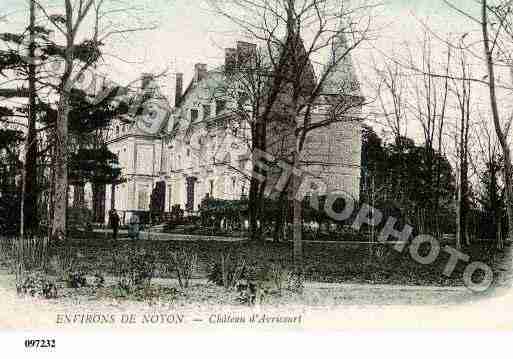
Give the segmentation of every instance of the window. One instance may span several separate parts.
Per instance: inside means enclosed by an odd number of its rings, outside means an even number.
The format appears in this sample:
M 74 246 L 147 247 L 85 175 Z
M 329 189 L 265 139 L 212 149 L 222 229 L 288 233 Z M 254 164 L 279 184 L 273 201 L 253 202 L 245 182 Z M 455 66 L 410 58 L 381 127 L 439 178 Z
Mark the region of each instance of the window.
M 203 117 L 204 119 L 209 117 L 210 115 L 210 104 L 204 104 L 203 107 Z
M 239 170 L 243 172 L 245 172 L 248 161 L 247 159 L 241 159 L 243 160 L 239 160 Z
M 226 105 L 226 101 L 224 100 L 216 100 L 216 115 L 221 113 L 221 112 L 225 110 Z
M 190 151 L 189 147 L 186 151 L 187 158 L 188 157 L 190 157 Z
M 214 189 L 214 180 L 209 180 L 209 193 L 210 197 L 213 197 Z
M 232 177 L 232 192 L 235 196 L 236 182 L 236 178 L 234 177 Z
M 243 108 L 248 100 L 248 97 L 246 93 L 244 92 L 239 92 L 238 95 L 238 106 L 239 108 Z
M 168 171 L 172 171 L 173 169 L 173 162 L 175 162 L 175 155 L 169 155 L 166 162 L 167 164 L 167 169 Z
M 199 113 L 197 109 L 191 109 L 191 121 L 196 121 L 198 119 L 199 115 Z
M 142 186 L 139 188 L 138 195 L 138 209 L 141 210 L 146 210 L 148 205 L 148 190 L 147 186 Z
M 118 124 L 116 127 L 116 136 L 118 136 L 120 132 L 120 127 Z
M 170 183 L 168 186 L 168 211 L 171 212 L 172 206 L 172 186 Z

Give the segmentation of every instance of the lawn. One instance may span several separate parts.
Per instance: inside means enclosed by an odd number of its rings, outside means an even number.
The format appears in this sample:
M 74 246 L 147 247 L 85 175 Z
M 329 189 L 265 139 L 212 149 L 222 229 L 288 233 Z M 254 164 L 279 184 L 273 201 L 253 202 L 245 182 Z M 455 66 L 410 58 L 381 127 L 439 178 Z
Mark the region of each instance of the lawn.
M 87 239 L 83 240 L 69 240 L 63 245 L 49 247 L 49 264 L 44 276 L 56 285 L 56 296 L 48 299 L 48 303 L 70 310 L 78 306 L 88 308 L 99 305 L 112 306 L 139 305 L 185 307 L 210 307 L 218 305 L 239 305 L 249 303 L 241 300 L 241 292 L 232 287 L 228 290 L 209 281 L 208 276 L 223 254 L 230 252 L 233 258 L 238 258 L 245 264 L 248 279 L 263 268 L 282 267 L 285 274 L 292 269 L 292 243 L 256 243 L 248 241 L 225 242 L 209 240 L 132 241 L 124 240 Z M 465 266 L 460 263 L 449 278 L 442 274 L 449 256 L 442 251 L 438 259 L 430 265 L 417 264 L 411 257 L 407 248 L 400 254 L 389 244 L 305 242 L 303 246 L 304 252 L 305 286 L 301 294 L 288 287 L 292 282 L 283 282 L 280 287 L 272 286 L 260 303 L 272 306 L 302 305 L 309 306 L 328 306 L 346 304 L 370 305 L 403 304 L 440 305 L 478 300 L 492 294 L 498 295 L 507 291 L 511 270 L 510 246 L 500 253 L 488 244 L 475 244 L 464 252 L 474 261 L 485 262 L 493 268 L 495 276 L 494 290 L 481 293 L 474 293 L 462 287 L 463 283 L 462 276 Z M 151 283 L 136 287 L 128 292 L 124 292 L 119 269 L 120 258 L 137 258 L 133 262 L 137 266 L 141 257 L 134 257 L 135 252 L 150 253 L 156 264 Z M 172 262 L 173 254 L 185 251 L 197 255 L 197 265 L 187 289 L 179 285 L 175 271 L 165 267 Z M 77 288 L 72 286 L 55 264 L 56 258 L 63 258 L 63 254 L 74 261 L 73 272 L 80 272 L 87 277 L 85 284 Z M 0 291 L 9 289 L 2 284 L 2 280 L 12 291 L 16 286 L 7 257 L 0 255 Z M 100 287 L 94 282 L 96 274 L 101 274 L 104 281 Z
M 462 274 L 465 268 L 463 261 L 459 263 L 450 277 L 443 276 L 443 272 L 450 255 L 442 251 L 434 263 L 427 265 L 419 264 L 412 259 L 407 248 L 401 254 L 394 250 L 391 245 L 356 243 L 337 243 L 309 242 L 303 243 L 305 279 L 312 282 L 355 283 L 443 286 L 463 286 Z M 126 256 L 134 249 L 145 249 L 155 255 L 157 264 L 163 265 L 170 262 L 172 253 L 182 249 L 188 249 L 198 254 L 198 264 L 193 278 L 206 278 L 215 263 L 220 261 L 221 254 L 229 251 L 235 256 L 243 258 L 248 268 L 257 268 L 277 263 L 287 269 L 292 269 L 292 242 L 281 243 L 267 242 L 262 244 L 245 241 L 235 242 L 197 241 L 113 241 L 102 239 L 90 239 L 88 240 L 69 240 L 64 247 L 51 246 L 50 256 L 65 249 L 76 256 L 77 264 L 85 273 L 91 274 L 99 272 L 106 276 L 113 276 L 116 272 L 113 255 Z M 489 264 L 493 269 L 499 282 L 505 281 L 504 274 L 509 271 L 509 260 L 504 260 L 504 256 L 510 251 L 508 246 L 505 252 L 498 252 L 489 244 L 483 243 L 474 245 L 463 251 L 470 256 L 470 261 L 479 261 Z M 158 277 L 174 277 L 173 273 L 163 272 L 157 273 Z

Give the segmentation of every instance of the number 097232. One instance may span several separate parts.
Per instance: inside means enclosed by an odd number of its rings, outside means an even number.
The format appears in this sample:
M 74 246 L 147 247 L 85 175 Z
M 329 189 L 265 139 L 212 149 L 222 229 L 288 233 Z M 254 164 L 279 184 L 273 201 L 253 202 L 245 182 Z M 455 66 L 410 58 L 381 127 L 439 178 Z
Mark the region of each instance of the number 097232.
M 55 339 L 26 339 L 24 343 L 26 348 L 55 348 L 56 344 Z

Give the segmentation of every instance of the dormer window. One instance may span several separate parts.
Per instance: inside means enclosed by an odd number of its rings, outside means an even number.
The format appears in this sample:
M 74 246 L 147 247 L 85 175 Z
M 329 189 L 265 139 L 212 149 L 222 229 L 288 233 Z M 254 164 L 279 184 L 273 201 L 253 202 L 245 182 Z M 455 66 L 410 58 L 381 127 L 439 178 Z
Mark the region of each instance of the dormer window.
M 193 122 L 197 120 L 199 116 L 199 112 L 198 109 L 191 109 L 191 121 L 193 121 Z

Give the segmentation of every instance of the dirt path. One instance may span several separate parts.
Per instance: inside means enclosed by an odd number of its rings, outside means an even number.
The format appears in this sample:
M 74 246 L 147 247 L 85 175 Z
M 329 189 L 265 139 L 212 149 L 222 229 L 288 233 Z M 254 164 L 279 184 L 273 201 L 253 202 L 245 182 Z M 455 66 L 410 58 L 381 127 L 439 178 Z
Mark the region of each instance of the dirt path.
M 315 283 L 306 283 L 304 295 L 286 293 L 280 297 L 274 298 L 268 303 L 254 307 L 232 304 L 236 303 L 233 293 L 227 293 L 215 286 L 200 280 L 193 283 L 189 296 L 170 302 L 147 303 L 143 302 L 111 300 L 104 299 L 98 300 L 88 292 L 78 290 L 75 294 L 54 300 L 39 300 L 31 298 L 20 298 L 12 291 L 14 278 L 5 274 L 0 276 L 0 297 L 2 301 L 0 312 L 0 327 L 5 329 L 22 328 L 74 328 L 119 327 L 108 323 L 95 324 L 87 323 L 63 323 L 63 316 L 103 314 L 120 318 L 124 314 L 130 313 L 140 318 L 150 314 L 163 313 L 168 316 L 181 314 L 185 318 L 181 325 L 194 328 L 201 324 L 209 326 L 211 316 L 217 313 L 242 313 L 248 315 L 255 313 L 273 315 L 303 316 L 312 318 L 332 312 L 337 313 L 341 311 L 349 315 L 366 316 L 373 312 L 384 313 L 398 311 L 402 314 L 428 310 L 450 311 L 462 304 L 468 305 L 479 302 L 481 298 L 462 287 L 450 288 L 402 286 Z M 174 280 L 156 280 L 156 284 L 175 286 Z M 177 328 L 176 323 L 159 323 L 158 327 Z M 201 298 L 201 305 L 192 301 L 191 298 Z M 135 327 L 148 326 L 148 324 L 139 323 Z M 344 316 L 341 324 L 350 319 Z M 378 325 L 380 320 L 373 324 Z
M 75 328 L 80 330 L 102 328 L 142 328 L 146 330 L 177 329 L 240 329 L 240 324 L 226 323 L 210 323 L 212 316 L 240 315 L 247 317 L 251 315 L 302 316 L 301 328 L 478 328 L 487 327 L 513 328 L 513 296 L 510 287 L 513 267 L 511 251 L 505 251 L 494 258 L 493 266 L 497 279 L 496 289 L 484 294 L 476 294 L 463 287 L 450 287 L 325 283 L 308 282 L 303 295 L 286 292 L 281 296 L 273 297 L 267 303 L 253 307 L 237 304 L 233 294 L 203 280 L 195 280 L 188 294 L 171 301 L 161 301 L 152 303 L 111 299 L 97 299 L 93 290 L 62 290 L 59 298 L 55 300 L 40 300 L 32 298 L 19 298 L 15 292 L 14 277 L 0 270 L 0 329 L 20 329 Z M 80 318 L 97 315 L 112 316 L 116 319 L 115 323 L 65 323 L 62 318 L 66 315 Z M 167 318 L 164 322 L 147 324 L 140 321 L 145 315 L 162 315 Z M 123 314 L 132 314 L 139 318 L 135 325 L 122 325 L 118 322 Z M 176 281 L 171 279 L 156 279 L 154 283 L 165 286 L 177 287 Z M 264 328 L 285 328 L 276 324 Z M 114 278 L 108 278 L 108 282 L 114 283 Z M 180 324 L 175 321 L 182 317 Z

